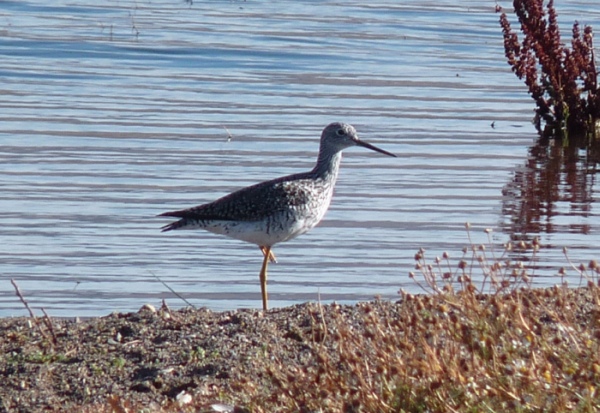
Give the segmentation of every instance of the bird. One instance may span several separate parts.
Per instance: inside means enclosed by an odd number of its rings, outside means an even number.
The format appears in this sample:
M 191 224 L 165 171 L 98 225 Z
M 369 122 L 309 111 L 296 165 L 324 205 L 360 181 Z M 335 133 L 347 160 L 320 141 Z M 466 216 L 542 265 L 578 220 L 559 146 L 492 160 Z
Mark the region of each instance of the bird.
M 184 229 L 200 229 L 257 245 L 264 256 L 259 276 L 263 310 L 268 310 L 267 275 L 268 262 L 277 262 L 272 249 L 275 244 L 288 241 L 311 230 L 322 220 L 330 205 L 339 170 L 343 150 L 355 146 L 366 148 L 391 157 L 397 156 L 360 139 L 354 127 L 348 123 L 335 122 L 326 126 L 321 133 L 319 150 L 316 163 L 312 170 L 293 174 L 262 182 L 237 190 L 212 202 L 185 209 L 161 213 L 160 217 L 178 218 L 178 220 L 163 226 L 162 232 Z

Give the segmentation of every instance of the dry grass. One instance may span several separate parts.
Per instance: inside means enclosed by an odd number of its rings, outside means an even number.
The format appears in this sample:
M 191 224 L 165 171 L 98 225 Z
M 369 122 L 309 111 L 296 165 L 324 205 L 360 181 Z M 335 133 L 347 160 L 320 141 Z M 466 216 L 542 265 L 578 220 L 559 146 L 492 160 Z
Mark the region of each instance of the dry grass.
M 447 256 L 428 265 L 423 250 L 416 254 L 418 275 L 410 274 L 430 294 L 417 296 L 402 293 L 402 304 L 392 307 L 373 303 L 360 305 L 360 320 L 348 319 L 341 310 L 333 308 L 332 321 L 313 325 L 317 339 L 312 346 L 316 362 L 310 366 L 282 366 L 274 363 L 270 368 L 277 397 L 256 396 L 254 411 L 377 411 L 383 412 L 452 411 L 597 411 L 599 401 L 596 390 L 600 377 L 599 329 L 597 316 L 599 296 L 597 282 L 582 268 L 581 275 L 589 279 L 588 289 L 593 307 L 589 313 L 574 305 L 573 291 L 563 286 L 542 290 L 531 290 L 526 268 L 520 263 L 498 258 L 490 260 L 485 247 L 472 245 L 463 252 L 470 260 L 461 259 L 454 273 Z M 483 274 L 483 284 L 478 288 L 471 279 L 476 265 Z M 538 244 L 519 246 L 535 254 Z M 592 261 L 590 271 L 596 276 L 596 266 Z M 507 245 L 503 256 L 514 247 Z M 486 288 L 490 294 L 480 294 Z

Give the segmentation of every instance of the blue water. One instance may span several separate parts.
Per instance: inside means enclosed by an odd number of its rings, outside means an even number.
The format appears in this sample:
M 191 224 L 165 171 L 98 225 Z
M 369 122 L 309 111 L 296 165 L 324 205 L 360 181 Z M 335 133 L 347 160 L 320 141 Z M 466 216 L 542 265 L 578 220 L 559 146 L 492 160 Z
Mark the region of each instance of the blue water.
M 134 311 L 147 302 L 158 306 L 164 298 L 173 308 L 184 305 L 156 277 L 197 305 L 217 310 L 260 306 L 258 275 L 262 256 L 256 247 L 203 232 L 159 233 L 160 226 L 170 221 L 154 217 L 159 213 L 210 201 L 244 185 L 313 167 L 321 129 L 333 120 L 353 123 L 363 138 L 399 155 L 396 159 L 357 149 L 346 150 L 333 204 L 321 225 L 310 233 L 275 248 L 279 263 L 270 267 L 269 288 L 272 307 L 313 300 L 351 302 L 375 297 L 396 298 L 398 290 L 420 291 L 408 277 L 417 249 L 424 247 L 432 259 L 446 250 L 458 259 L 468 240 L 463 224 L 470 221 L 475 242 L 487 242 L 484 228 L 494 228 L 493 243 L 501 244 L 513 237 L 502 191 L 527 164 L 528 149 L 535 141 L 532 101 L 505 61 L 495 5 L 485 1 L 451 2 L 320 2 L 194 1 L 157 1 L 53 2 L 0 2 L 0 227 L 0 316 L 27 314 L 9 282 L 14 278 L 34 310 L 43 307 L 52 316 L 94 316 L 116 311 Z M 552 231 L 540 230 L 543 247 L 534 284 L 553 285 L 558 268 L 567 264 L 561 249 L 567 245 L 575 263 L 598 257 L 597 192 L 590 183 L 588 209 L 581 212 L 567 196 L 557 200 Z M 600 28 L 600 12 L 591 1 L 560 2 L 559 19 L 569 24 L 575 19 Z M 580 280 L 571 270 L 572 282 Z

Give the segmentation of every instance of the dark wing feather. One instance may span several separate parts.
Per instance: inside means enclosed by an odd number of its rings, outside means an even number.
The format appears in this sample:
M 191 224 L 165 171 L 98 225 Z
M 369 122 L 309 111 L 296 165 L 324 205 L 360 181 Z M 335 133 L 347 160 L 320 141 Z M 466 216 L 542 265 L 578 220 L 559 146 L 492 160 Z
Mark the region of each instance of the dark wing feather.
M 188 222 L 217 220 L 230 221 L 254 221 L 291 208 L 300 207 L 308 203 L 310 198 L 311 180 L 304 181 L 303 174 L 296 174 L 256 184 L 236 191 L 212 202 L 191 208 L 175 211 L 166 212 L 159 215 L 180 218 L 180 220 L 162 227 L 162 232 L 176 229 L 186 226 Z

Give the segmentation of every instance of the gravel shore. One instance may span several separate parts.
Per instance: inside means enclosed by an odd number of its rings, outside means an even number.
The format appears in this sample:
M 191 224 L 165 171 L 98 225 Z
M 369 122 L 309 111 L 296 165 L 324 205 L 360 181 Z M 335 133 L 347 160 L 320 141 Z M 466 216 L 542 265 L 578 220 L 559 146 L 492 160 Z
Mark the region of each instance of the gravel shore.
M 165 307 L 158 310 L 146 305 L 137 313 L 117 314 L 81 321 L 56 319 L 8 318 L 0 319 L 0 375 L 2 382 L 0 389 L 0 411 L 29 412 L 54 410 L 73 411 L 82 405 L 104 404 L 110 395 L 147 406 L 161 406 L 171 401 L 185 399 L 188 394 L 207 396 L 207 403 L 211 402 L 210 395 L 225 394 L 236 391 L 228 385 L 251 376 L 258 381 L 264 374 L 261 364 L 265 358 L 296 359 L 302 355 L 306 330 L 311 328 L 314 317 L 319 317 L 323 308 L 313 303 L 265 311 L 255 310 L 240 310 L 216 313 L 206 309 L 184 309 L 173 311 Z
M 23 317 L 0 319 L 0 412 L 79 411 L 92 412 L 140 410 L 106 409 L 111 404 L 143 406 L 150 411 L 183 411 L 168 406 L 196 406 L 193 411 L 214 411 L 213 403 L 237 404 L 240 413 L 261 393 L 262 400 L 268 400 L 270 391 L 279 391 L 286 386 L 281 380 L 294 382 L 293 371 L 318 371 L 322 357 L 329 358 L 327 364 L 337 371 L 336 363 L 342 363 L 340 350 L 356 340 L 357 369 L 369 368 L 361 355 L 361 342 L 379 352 L 379 340 L 390 348 L 391 360 L 398 360 L 398 370 L 384 373 L 403 375 L 412 383 L 410 365 L 425 343 L 441 354 L 448 349 L 460 359 L 470 363 L 471 356 L 488 357 L 469 341 L 475 327 L 484 332 L 489 330 L 483 323 L 502 322 L 503 315 L 493 311 L 515 311 L 513 303 L 520 303 L 516 318 L 506 317 L 507 328 L 500 327 L 499 334 L 522 334 L 524 360 L 534 351 L 533 344 L 539 341 L 541 352 L 558 352 L 548 359 L 559 379 L 566 380 L 560 351 L 569 352 L 575 342 L 579 343 L 582 367 L 594 354 L 599 341 L 597 287 L 592 295 L 589 289 L 543 289 L 512 293 L 504 298 L 480 296 L 476 305 L 487 318 L 468 319 L 456 294 L 449 300 L 441 296 L 406 296 L 399 302 L 377 301 L 347 306 L 310 303 L 265 311 L 241 310 L 216 313 L 206 309 L 171 310 L 165 306 L 157 310 L 147 305 L 135 313 L 115 314 L 81 321 L 60 319 Z M 427 363 L 419 375 L 431 385 L 427 373 L 431 367 Z M 424 355 L 435 362 L 438 358 L 431 352 Z M 249 389 L 256 394 L 245 399 L 245 394 Z M 485 383 L 490 382 L 487 373 L 482 376 Z M 475 368 L 482 363 L 473 359 Z M 362 342 L 354 339 L 354 334 L 361 337 Z M 494 367 L 500 362 L 492 360 Z

